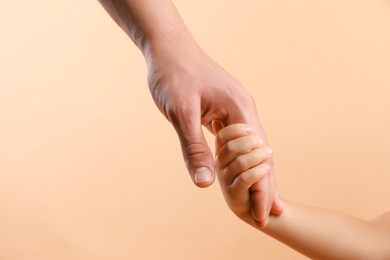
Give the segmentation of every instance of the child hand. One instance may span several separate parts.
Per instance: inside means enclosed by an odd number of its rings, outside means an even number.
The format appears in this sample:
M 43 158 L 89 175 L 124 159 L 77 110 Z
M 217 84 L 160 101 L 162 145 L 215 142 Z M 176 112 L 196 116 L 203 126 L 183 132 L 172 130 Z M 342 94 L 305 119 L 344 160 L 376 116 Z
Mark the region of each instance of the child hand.
M 217 150 L 216 160 L 217 174 L 224 197 L 230 209 L 239 217 L 247 223 L 258 227 L 259 223 L 252 217 L 252 210 L 255 205 L 252 205 L 251 200 L 252 193 L 251 186 L 257 182 L 270 172 L 271 166 L 265 161 L 272 157 L 272 151 L 269 147 L 265 146 L 263 140 L 258 136 L 252 134 L 248 126 L 244 124 L 234 124 L 221 129 L 218 133 L 216 139 L 216 152 Z

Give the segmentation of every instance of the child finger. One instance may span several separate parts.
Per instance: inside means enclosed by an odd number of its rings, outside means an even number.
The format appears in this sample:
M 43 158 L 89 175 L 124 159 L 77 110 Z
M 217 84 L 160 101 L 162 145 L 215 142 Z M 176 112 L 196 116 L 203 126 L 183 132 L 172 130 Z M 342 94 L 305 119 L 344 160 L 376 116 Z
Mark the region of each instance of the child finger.
M 258 187 L 255 190 L 251 189 L 252 193 L 251 194 L 251 209 L 252 215 L 255 220 L 257 227 L 262 228 L 266 227 L 268 222 L 268 218 L 273 197 L 270 196 L 268 187 L 269 185 L 269 174 L 267 173 L 264 177 L 254 184 Z
M 242 193 L 248 191 L 252 185 L 260 180 L 269 173 L 270 169 L 270 165 L 269 165 L 265 163 L 258 165 L 242 173 L 234 179 L 233 184 L 232 182 L 231 189 L 234 191 L 238 193 Z
M 223 128 L 217 133 L 216 138 L 216 149 L 217 151 L 226 143 L 230 141 L 239 137 L 250 135 L 251 135 L 253 131 L 252 130 L 247 124 L 234 124 Z
M 226 176 L 223 176 L 229 186 L 238 175 L 245 171 L 262 163 L 272 157 L 272 150 L 268 147 L 264 147 L 255 149 L 248 153 L 238 156 L 226 166 Z
M 262 144 L 260 137 L 253 135 L 249 136 L 246 136 L 237 138 L 226 143 L 222 146 L 217 155 L 217 160 L 220 166 L 224 167 L 236 158 L 237 156 L 245 154 L 255 149 L 260 147 Z

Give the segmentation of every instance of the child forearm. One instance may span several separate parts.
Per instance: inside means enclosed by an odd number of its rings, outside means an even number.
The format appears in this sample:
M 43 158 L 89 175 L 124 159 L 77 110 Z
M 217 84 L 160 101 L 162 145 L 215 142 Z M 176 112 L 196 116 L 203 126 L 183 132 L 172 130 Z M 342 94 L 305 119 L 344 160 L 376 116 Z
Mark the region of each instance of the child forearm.
M 385 231 L 379 226 L 373 223 L 364 221 L 344 214 L 329 210 L 313 207 L 296 204 L 291 202 L 285 201 L 285 208 L 284 213 L 280 216 L 270 218 L 268 227 L 262 231 L 307 256 L 316 259 L 389 259 L 389 242 Z

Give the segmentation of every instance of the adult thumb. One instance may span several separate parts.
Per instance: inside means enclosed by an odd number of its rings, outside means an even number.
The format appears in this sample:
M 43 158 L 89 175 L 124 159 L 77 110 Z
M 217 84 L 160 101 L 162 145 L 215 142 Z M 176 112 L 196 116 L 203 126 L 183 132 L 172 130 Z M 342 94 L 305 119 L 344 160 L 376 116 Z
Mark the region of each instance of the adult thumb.
M 172 122 L 180 140 L 184 160 L 187 168 L 194 183 L 199 187 L 208 187 L 214 182 L 215 176 L 215 170 L 213 156 L 207 143 L 204 136 L 201 124 L 200 114 L 198 115 L 190 114 Z

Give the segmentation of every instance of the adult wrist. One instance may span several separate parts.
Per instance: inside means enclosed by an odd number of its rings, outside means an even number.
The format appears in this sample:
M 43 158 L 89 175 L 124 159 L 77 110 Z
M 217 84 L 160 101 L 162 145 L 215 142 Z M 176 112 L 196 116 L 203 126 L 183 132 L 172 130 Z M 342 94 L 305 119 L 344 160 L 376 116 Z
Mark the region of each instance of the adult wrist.
M 170 56 L 171 58 L 180 55 L 184 55 L 185 53 L 192 52 L 201 51 L 201 50 L 194 38 L 189 31 L 185 28 L 174 27 L 167 30 L 162 30 L 155 33 L 145 34 L 139 38 L 137 45 L 143 54 L 146 60 L 153 58 L 158 57 Z

